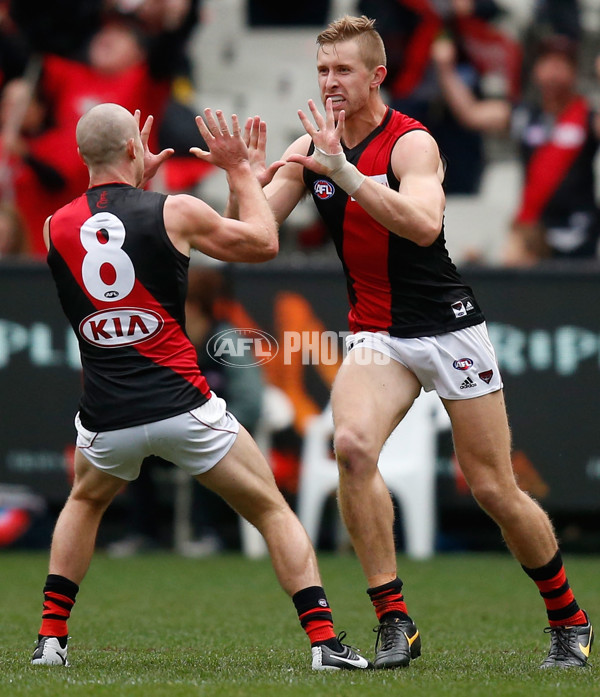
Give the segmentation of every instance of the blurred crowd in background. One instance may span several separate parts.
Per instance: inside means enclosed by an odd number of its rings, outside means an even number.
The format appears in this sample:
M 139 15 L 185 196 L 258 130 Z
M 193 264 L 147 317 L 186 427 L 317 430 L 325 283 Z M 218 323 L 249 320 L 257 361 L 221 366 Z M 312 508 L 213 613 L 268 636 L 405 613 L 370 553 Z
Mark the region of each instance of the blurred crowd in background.
M 189 155 L 188 148 L 200 141 L 193 117 L 203 106 L 203 84 L 219 82 L 219 63 L 203 60 L 202 43 L 210 45 L 214 15 L 224 11 L 232 15 L 234 6 L 241 12 L 240 35 L 268 29 L 275 32 L 318 30 L 341 12 L 362 13 L 375 17 L 388 54 L 388 76 L 384 85 L 390 105 L 422 121 L 435 136 L 448 163 L 445 187 L 450 201 L 483 201 L 486 169 L 499 152 L 519 166 L 519 190 L 492 259 L 468 241 L 455 260 L 523 266 L 550 258 L 597 259 L 600 230 L 596 155 L 600 122 L 594 111 L 600 102 L 600 1 L 591 0 L 312 0 L 284 7 L 264 0 L 63 0 L 47 4 L 31 0 L 0 0 L 0 257 L 44 257 L 41 228 L 45 217 L 86 188 L 86 172 L 76 153 L 73 130 L 79 117 L 96 102 L 112 101 L 157 117 L 153 147 L 175 147 L 176 155 L 165 167 L 159 184 L 164 191 L 202 193 L 202 182 L 212 176 L 211 168 Z M 308 219 L 282 250 L 326 255 L 329 246 L 318 221 Z M 259 65 L 245 89 L 260 92 L 262 73 Z M 514 183 L 497 178 L 492 187 L 509 189 Z M 468 229 L 471 207 L 465 209 L 463 231 Z M 449 238 L 458 237 L 462 230 L 455 225 Z M 286 58 L 273 54 L 270 63 Z
M 191 128 L 193 141 L 184 143 L 184 152 L 198 140 L 192 112 L 184 106 L 192 91 L 185 43 L 199 18 L 199 3 L 191 0 L 148 0 L 143 2 L 92 0 L 47 3 L 20 0 L 0 3 L 0 78 L 2 86 L 0 109 L 1 132 L 0 179 L 3 220 L 0 255 L 25 254 L 40 257 L 45 254 L 41 231 L 45 217 L 87 188 L 87 173 L 79 159 L 74 140 L 75 126 L 80 116 L 97 103 L 118 102 L 130 110 L 140 109 L 144 116 L 151 113 L 158 119 L 152 146 L 157 149 L 159 140 L 167 140 L 181 152 L 179 140 L 186 140 L 182 128 Z M 198 179 L 204 166 L 191 158 L 196 170 L 188 175 Z M 177 157 L 169 167 L 177 168 Z

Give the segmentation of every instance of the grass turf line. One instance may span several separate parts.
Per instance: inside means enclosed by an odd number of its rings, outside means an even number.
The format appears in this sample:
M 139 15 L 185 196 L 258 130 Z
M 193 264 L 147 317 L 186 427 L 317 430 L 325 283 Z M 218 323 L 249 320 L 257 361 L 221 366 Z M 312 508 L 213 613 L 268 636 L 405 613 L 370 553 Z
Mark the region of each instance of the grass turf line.
M 70 668 L 34 667 L 28 664 L 38 627 L 47 561 L 46 553 L 1 553 L 2 640 L 0 650 L 0 694 L 17 697 L 100 696 L 123 697 L 202 696 L 229 697 L 382 696 L 400 692 L 437 697 L 532 697 L 576 694 L 600 695 L 599 673 L 593 651 L 589 670 L 539 671 L 538 666 L 548 650 L 543 604 L 535 588 L 508 554 L 440 555 L 425 563 L 399 558 L 399 568 L 409 609 L 419 625 L 423 639 L 423 655 L 406 670 L 322 674 L 311 672 L 309 644 L 300 628 L 291 602 L 277 585 L 269 561 L 250 561 L 233 554 L 198 560 L 183 559 L 169 554 L 152 554 L 120 561 L 97 555 L 80 592 L 70 625 Z M 349 642 L 372 659 L 375 621 L 358 561 L 351 555 L 320 555 L 320 564 L 337 631 L 347 630 Z M 568 576 L 582 605 L 600 624 L 599 557 L 566 557 Z

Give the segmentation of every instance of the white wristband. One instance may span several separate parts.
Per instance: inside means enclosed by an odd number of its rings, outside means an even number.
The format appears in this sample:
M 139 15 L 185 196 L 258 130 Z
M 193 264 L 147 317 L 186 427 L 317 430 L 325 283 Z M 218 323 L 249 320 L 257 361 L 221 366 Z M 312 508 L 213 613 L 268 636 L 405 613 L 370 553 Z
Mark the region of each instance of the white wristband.
M 327 176 L 331 178 L 334 182 L 350 195 L 354 194 L 366 178 L 355 166 L 348 162 L 343 151 L 336 154 L 329 154 L 315 146 L 313 157 L 315 161 L 328 169 Z

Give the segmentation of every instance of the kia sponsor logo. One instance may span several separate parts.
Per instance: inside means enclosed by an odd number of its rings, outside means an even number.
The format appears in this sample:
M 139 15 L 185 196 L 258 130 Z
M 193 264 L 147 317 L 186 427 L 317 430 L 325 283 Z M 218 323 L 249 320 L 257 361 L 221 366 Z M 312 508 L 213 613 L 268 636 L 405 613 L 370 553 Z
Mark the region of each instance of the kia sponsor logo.
M 454 361 L 453 363 L 453 367 L 458 370 L 462 371 L 467 370 L 473 366 L 473 360 L 469 358 L 462 358 Z
M 106 348 L 126 346 L 136 344 L 147 340 L 156 335 L 162 329 L 164 322 L 160 315 L 148 309 L 132 308 L 120 308 L 99 311 L 86 317 L 79 325 L 79 333 L 89 343 Z

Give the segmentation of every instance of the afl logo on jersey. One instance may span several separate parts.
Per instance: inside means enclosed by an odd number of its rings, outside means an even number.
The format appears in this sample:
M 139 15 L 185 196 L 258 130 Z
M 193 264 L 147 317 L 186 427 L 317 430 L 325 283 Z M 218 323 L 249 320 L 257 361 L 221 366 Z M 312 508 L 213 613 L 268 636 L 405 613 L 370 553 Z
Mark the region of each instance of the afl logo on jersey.
M 317 180 L 314 184 L 314 192 L 317 197 L 322 200 L 326 200 L 332 197 L 335 192 L 335 188 L 332 183 L 326 180 Z
M 131 345 L 145 341 L 156 335 L 162 329 L 164 322 L 160 315 L 147 309 L 131 308 L 121 308 L 113 310 L 103 310 L 87 316 L 79 325 L 79 332 L 83 339 L 94 345 L 107 348 Z

